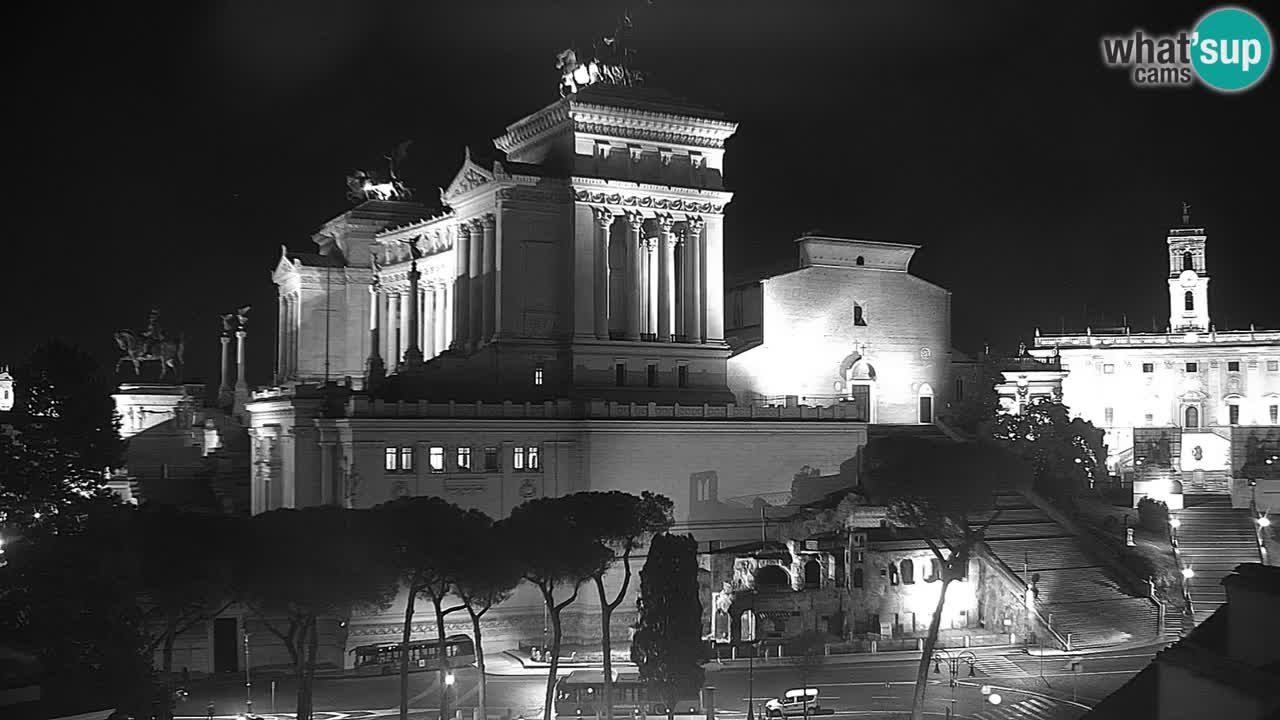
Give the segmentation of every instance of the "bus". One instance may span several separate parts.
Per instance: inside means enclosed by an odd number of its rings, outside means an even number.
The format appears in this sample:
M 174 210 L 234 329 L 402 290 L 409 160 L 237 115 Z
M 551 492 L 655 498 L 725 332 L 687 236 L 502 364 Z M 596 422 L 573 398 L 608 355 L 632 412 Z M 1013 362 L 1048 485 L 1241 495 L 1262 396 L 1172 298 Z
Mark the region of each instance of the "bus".
M 574 670 L 557 683 L 555 709 L 557 717 L 605 717 L 603 672 L 599 670 Z M 613 671 L 613 705 L 615 718 L 657 716 L 666 717 L 668 709 L 664 700 L 651 697 L 638 673 L 621 673 Z M 701 699 L 678 699 L 674 713 L 681 716 L 702 715 Z
M 386 675 L 399 673 L 402 643 L 382 643 L 355 647 L 350 653 L 355 655 L 354 668 L 357 675 Z M 436 670 L 440 669 L 438 640 L 419 640 L 408 643 L 409 672 Z M 445 654 L 450 668 L 471 665 L 476 658 L 473 640 L 466 633 L 447 636 L 445 643 Z

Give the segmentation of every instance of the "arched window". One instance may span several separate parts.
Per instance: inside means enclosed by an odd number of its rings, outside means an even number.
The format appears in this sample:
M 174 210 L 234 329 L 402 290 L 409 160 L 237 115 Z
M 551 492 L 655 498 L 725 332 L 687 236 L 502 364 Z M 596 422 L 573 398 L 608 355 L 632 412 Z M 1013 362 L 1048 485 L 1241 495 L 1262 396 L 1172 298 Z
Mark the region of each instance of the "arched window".
M 1185 251 L 1182 258 L 1183 262 L 1183 270 L 1194 270 L 1194 261 L 1192 251 Z
M 858 304 L 854 304 L 854 322 L 855 326 L 866 326 L 867 324 L 864 315 L 864 311 L 862 306 Z
M 865 262 L 864 257 L 862 256 L 857 256 L 855 263 L 858 266 L 864 266 Z
M 914 565 L 912 560 L 908 559 L 905 559 L 900 562 L 902 580 L 903 584 L 914 584 L 915 580 L 914 571 Z
M 1188 406 L 1185 411 L 1185 421 L 1184 426 L 1187 428 L 1199 428 L 1199 412 L 1197 407 L 1193 406 Z
M 784 590 L 790 588 L 790 579 L 786 571 L 780 567 L 775 565 L 769 565 L 760 568 L 756 571 L 755 578 L 757 589 L 766 590 Z
M 816 588 L 820 586 L 821 582 L 821 568 L 819 562 L 815 559 L 811 559 L 804 565 L 804 583 L 806 587 Z
M 1192 291 L 1186 291 L 1184 294 L 1184 307 L 1186 311 L 1194 311 L 1194 299 Z
M 864 584 L 864 573 L 863 568 L 859 567 L 854 569 L 853 574 L 853 588 L 863 588 Z
M 891 563 L 888 567 L 888 574 L 890 585 L 899 585 L 899 577 L 897 565 Z

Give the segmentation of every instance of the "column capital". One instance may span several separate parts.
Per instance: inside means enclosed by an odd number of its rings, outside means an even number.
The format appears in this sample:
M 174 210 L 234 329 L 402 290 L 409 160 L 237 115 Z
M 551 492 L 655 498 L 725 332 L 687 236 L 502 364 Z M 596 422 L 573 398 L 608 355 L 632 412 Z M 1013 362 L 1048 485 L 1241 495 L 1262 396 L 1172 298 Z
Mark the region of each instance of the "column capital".
M 687 226 L 690 232 L 696 233 L 700 233 L 704 227 L 705 221 L 701 216 L 689 216 L 685 218 Z
M 670 236 L 673 232 L 674 226 L 676 221 L 671 215 L 666 214 L 664 215 L 658 215 L 656 219 L 659 226 L 662 232 L 665 236 Z
M 460 235 L 470 236 L 472 232 L 472 228 L 473 220 L 462 220 L 457 223 L 455 227 L 456 232 Z
M 493 213 L 488 213 L 481 215 L 478 221 L 480 226 L 484 229 L 494 229 L 496 226 L 496 215 Z
M 632 230 L 638 233 L 642 228 L 646 218 L 638 212 L 629 212 L 626 216 L 628 224 L 629 224 Z
M 594 207 L 593 205 L 592 209 L 595 221 L 601 229 L 609 229 L 617 217 L 614 212 L 606 207 Z

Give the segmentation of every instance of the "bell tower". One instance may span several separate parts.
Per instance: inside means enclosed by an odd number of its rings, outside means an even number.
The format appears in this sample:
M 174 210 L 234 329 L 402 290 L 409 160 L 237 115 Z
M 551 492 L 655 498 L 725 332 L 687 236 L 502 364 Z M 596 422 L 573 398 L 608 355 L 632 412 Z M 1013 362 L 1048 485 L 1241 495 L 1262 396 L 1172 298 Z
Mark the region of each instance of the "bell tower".
M 1190 205 L 1183 203 L 1182 225 L 1171 229 L 1167 238 L 1169 262 L 1169 276 L 1168 280 L 1170 303 L 1169 325 L 1172 332 L 1207 332 L 1210 328 L 1208 297 L 1209 276 L 1207 271 L 1205 247 L 1206 243 L 1205 228 L 1191 226 L 1189 215 Z

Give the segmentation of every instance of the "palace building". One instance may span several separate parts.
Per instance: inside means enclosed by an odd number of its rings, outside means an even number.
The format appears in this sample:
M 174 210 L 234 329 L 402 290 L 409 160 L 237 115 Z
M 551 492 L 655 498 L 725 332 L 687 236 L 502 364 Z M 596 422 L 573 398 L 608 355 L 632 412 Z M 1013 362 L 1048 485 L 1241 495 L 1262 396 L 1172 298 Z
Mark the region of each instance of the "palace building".
M 1192 225 L 1185 211 L 1182 224 L 1169 230 L 1167 238 L 1169 317 L 1166 333 L 1138 333 L 1127 327 L 1073 334 L 1044 335 L 1037 330 L 1033 348 L 1018 359 L 1018 366 L 1006 368 L 1000 390 L 1005 408 L 1015 410 L 1032 395 L 1058 395 L 1073 412 L 1107 431 L 1111 471 L 1134 478 L 1134 500 L 1149 496 L 1181 508 L 1182 494 L 1231 494 L 1238 508 L 1253 504 L 1274 507 L 1280 499 L 1280 482 L 1265 460 L 1280 453 L 1280 330 L 1224 330 L 1212 323 L 1209 289 L 1210 273 L 1207 230 Z
M 871 422 L 931 424 L 935 401 L 950 401 L 950 293 L 908 274 L 914 246 L 825 237 L 799 238 L 799 270 L 727 294 L 724 285 L 725 144 L 737 127 L 717 113 L 651 88 L 595 82 L 510 125 L 493 143 L 502 156 L 488 159 L 469 149 L 435 211 L 394 193 L 357 194 L 355 207 L 327 222 L 313 237 L 316 253 L 283 251 L 272 276 L 279 296 L 276 382 L 249 399 L 253 513 L 329 503 L 364 509 L 405 495 L 435 495 L 500 519 L 524 501 L 588 490 L 654 490 L 674 499 L 678 529 L 689 533 L 691 519 L 714 505 L 748 510 L 752 503 L 787 505 L 797 474 L 856 479 L 856 461 Z M 541 642 L 545 628 L 540 596 L 523 590 L 491 614 L 491 643 Z M 345 647 L 399 639 L 402 606 L 348 622 Z M 698 522 L 698 540 L 746 541 L 755 533 L 736 511 Z M 598 609 L 579 601 L 564 618 L 567 643 L 598 636 Z M 726 329 L 726 298 L 738 304 L 745 291 L 762 310 L 762 322 Z M 435 636 L 426 608 L 414 636 Z M 624 642 L 630 613 L 619 612 L 615 631 Z M 255 662 L 272 662 L 270 648 L 254 652 Z M 810 348 L 803 366 L 787 359 Z M 469 632 L 461 620 L 447 632 Z

